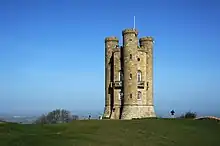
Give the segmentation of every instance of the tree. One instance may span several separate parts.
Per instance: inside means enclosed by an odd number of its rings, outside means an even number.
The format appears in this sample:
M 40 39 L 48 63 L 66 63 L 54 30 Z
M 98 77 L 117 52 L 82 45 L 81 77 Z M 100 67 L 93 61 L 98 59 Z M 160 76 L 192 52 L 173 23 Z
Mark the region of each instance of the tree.
M 5 122 L 4 119 L 0 118 L 0 122 L 3 122 L 1 123 Z
M 79 118 L 79 116 L 78 115 L 74 115 L 72 116 L 73 120 L 78 120 Z
M 179 117 L 180 118 L 182 118 L 193 119 L 197 117 L 197 113 L 196 112 L 192 112 L 191 111 L 187 112 Z
M 48 123 L 47 120 L 47 116 L 44 114 L 40 116 L 35 122 L 35 123 L 40 124 L 44 124 Z
M 50 124 L 63 123 L 67 123 L 73 121 L 71 120 L 75 120 L 71 114 L 71 112 L 63 109 L 61 110 L 62 109 L 58 109 L 54 110 L 50 112 L 46 115 L 43 115 L 38 118 L 35 122 L 35 123 L 40 124 Z
M 185 118 L 196 118 L 197 116 L 198 115 L 194 112 L 189 112 L 191 111 L 187 112 L 185 115 Z

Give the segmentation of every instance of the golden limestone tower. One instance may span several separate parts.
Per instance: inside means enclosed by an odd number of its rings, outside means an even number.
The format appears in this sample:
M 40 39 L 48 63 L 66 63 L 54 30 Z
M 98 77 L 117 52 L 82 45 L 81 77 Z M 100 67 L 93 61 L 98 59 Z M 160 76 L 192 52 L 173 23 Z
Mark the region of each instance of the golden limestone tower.
M 122 32 L 123 38 L 123 45 L 119 47 L 119 40 L 115 37 L 109 37 L 105 38 L 105 108 L 103 117 L 113 119 L 130 119 L 135 118 L 156 117 L 153 102 L 153 37 L 143 37 L 138 40 L 138 31 L 135 29 L 126 29 Z

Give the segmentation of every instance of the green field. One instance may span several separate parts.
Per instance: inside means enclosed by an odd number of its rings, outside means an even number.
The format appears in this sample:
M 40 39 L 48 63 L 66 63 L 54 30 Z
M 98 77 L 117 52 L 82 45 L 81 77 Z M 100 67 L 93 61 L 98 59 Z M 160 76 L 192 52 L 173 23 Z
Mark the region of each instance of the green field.
M 145 146 L 173 146 L 171 145 L 180 146 L 220 146 L 220 122 L 209 120 L 180 120 L 158 119 L 148 119 L 144 120 L 132 120 L 128 121 L 112 120 L 96 120 L 74 121 L 71 123 L 65 124 L 43 125 L 31 125 L 9 124 L 0 123 L 0 146 Z

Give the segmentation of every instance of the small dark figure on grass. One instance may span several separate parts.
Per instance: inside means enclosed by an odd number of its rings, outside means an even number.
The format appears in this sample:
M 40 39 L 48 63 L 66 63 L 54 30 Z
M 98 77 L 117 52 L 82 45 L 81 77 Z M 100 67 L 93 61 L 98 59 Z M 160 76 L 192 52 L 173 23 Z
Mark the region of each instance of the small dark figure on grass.
M 91 115 L 89 115 L 88 119 L 90 120 L 91 119 Z
M 171 117 L 174 118 L 175 111 L 174 110 L 170 110 L 172 111 L 169 113 L 171 113 Z

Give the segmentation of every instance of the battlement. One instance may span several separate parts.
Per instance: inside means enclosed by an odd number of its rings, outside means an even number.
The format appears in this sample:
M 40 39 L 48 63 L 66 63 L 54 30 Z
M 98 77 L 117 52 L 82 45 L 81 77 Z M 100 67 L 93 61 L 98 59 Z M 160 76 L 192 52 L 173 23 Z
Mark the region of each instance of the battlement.
M 143 37 L 139 39 L 139 42 L 148 41 L 154 41 L 153 37 L 149 36 L 145 36 L 147 37 Z
M 129 33 L 133 33 L 137 35 L 138 35 L 138 30 L 137 29 L 129 28 L 131 29 L 126 29 L 122 31 L 123 36 L 124 35 Z
M 112 37 L 107 37 L 105 38 L 105 42 L 110 41 L 115 41 L 119 42 L 118 38 L 114 36 L 110 36 Z

